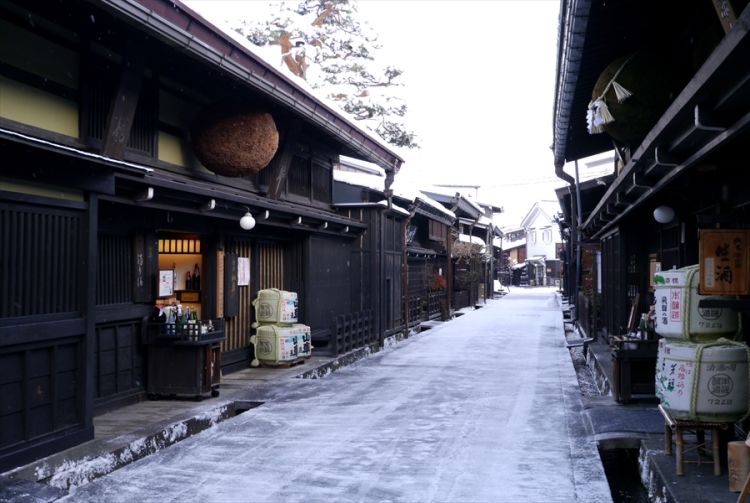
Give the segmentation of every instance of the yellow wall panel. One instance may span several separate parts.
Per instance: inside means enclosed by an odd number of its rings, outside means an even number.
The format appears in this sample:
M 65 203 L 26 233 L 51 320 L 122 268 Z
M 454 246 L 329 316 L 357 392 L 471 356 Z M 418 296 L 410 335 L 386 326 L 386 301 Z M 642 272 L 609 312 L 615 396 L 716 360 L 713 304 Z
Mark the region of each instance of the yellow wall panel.
M 22 123 L 76 138 L 79 136 L 79 128 L 78 105 L 74 102 L 4 77 L 0 75 L 0 117 L 6 118 Z
M 212 173 L 204 167 L 195 155 L 188 141 L 163 131 L 159 131 L 158 148 L 158 160 L 184 167 L 193 172 L 197 172 Z
M 82 191 L 67 188 L 44 184 L 34 184 L 15 180 L 7 178 L 0 178 L 0 190 L 39 196 L 44 197 L 82 202 L 84 199 Z
M 186 158 L 181 139 L 164 131 L 159 131 L 158 144 L 158 160 L 181 166 L 186 166 Z

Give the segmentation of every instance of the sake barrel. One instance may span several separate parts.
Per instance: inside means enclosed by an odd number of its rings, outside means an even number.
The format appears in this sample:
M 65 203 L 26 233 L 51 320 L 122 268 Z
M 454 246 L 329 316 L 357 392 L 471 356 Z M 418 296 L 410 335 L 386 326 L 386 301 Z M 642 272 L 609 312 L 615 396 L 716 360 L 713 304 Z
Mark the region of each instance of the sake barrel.
M 278 323 L 289 324 L 298 322 L 298 297 L 296 292 L 290 292 L 277 289 L 265 289 L 259 291 L 257 296 L 253 303 L 255 309 L 256 321 L 259 323 Z
M 663 347 L 663 358 L 657 390 L 657 394 L 663 406 L 668 409 L 675 419 L 698 421 L 734 422 L 747 415 L 750 397 L 748 393 L 748 350 L 747 345 L 723 339 L 719 341 L 703 344 L 681 342 L 670 340 L 666 341 Z
M 310 327 L 302 324 L 292 324 L 288 326 L 270 325 L 263 325 L 258 327 L 255 334 L 250 340 L 254 344 L 255 358 L 250 364 L 255 367 L 260 363 L 268 365 L 277 365 L 295 362 L 310 355 Z
M 657 397 L 661 398 L 661 394 L 666 382 L 666 378 L 664 361 L 665 347 L 669 339 L 659 338 L 658 345 L 655 374 L 655 393 Z
M 659 272 L 654 275 L 656 311 L 656 333 L 663 337 L 696 342 L 705 342 L 715 340 L 721 337 L 734 338 L 739 327 L 739 314 L 730 309 L 716 308 L 698 308 L 699 300 L 711 297 L 698 295 L 699 266 L 695 265 L 682 268 Z

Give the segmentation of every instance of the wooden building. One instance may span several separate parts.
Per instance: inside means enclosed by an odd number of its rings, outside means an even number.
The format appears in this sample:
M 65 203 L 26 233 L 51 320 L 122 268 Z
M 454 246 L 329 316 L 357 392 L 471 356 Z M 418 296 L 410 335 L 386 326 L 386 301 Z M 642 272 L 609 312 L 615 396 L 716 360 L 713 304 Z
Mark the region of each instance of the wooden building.
M 452 286 L 454 281 L 451 264 L 452 238 L 451 229 L 456 220 L 454 214 L 422 192 L 417 192 L 410 195 L 396 194 L 395 199 L 408 204 L 410 217 L 407 223 L 405 236 L 406 272 L 405 282 L 407 295 L 405 297 L 409 328 L 413 327 L 424 321 L 434 319 L 448 319 L 453 308 Z
M 503 236 L 501 230 L 494 225 L 491 219 L 493 213 L 503 209 L 490 205 L 481 205 L 458 192 L 449 193 L 443 190 L 423 190 L 424 194 L 441 204 L 456 215 L 456 221 L 452 230 L 453 242 L 451 249 L 451 265 L 453 278 L 451 291 L 453 308 L 458 309 L 480 305 L 493 296 L 495 274 L 495 238 Z
M 359 299 L 359 309 L 350 314 L 335 319 L 331 353 L 338 354 L 366 344 L 382 344 L 385 337 L 403 333 L 406 323 L 404 304 L 404 235 L 409 216 L 407 209 L 398 205 L 395 198 L 386 198 L 386 171 L 377 166 L 354 159 L 341 158 L 334 175 L 333 205 L 339 212 L 367 226 L 367 230 L 358 237 L 351 250 L 350 262 L 353 273 L 351 280 L 352 298 Z M 363 322 L 372 324 L 371 339 L 359 340 L 344 327 L 358 326 Z
M 225 372 L 248 366 L 253 351 L 248 339 L 254 314 L 250 303 L 259 289 L 276 287 L 299 293 L 299 320 L 313 328 L 313 344 L 340 352 L 356 345 L 374 344 L 399 325 L 402 216 L 388 211 L 362 211 L 332 206 L 332 170 L 340 154 L 363 158 L 383 168 L 387 188 L 403 161 L 386 147 L 180 3 L 167 0 L 65 0 L 61 2 L 0 0 L 0 240 L 0 471 L 92 438 L 94 414 L 143 398 L 149 382 L 145 321 L 159 300 L 157 277 L 171 277 L 170 292 L 204 319 L 222 321 L 221 363 Z M 211 140 L 210 129 L 220 125 L 233 135 L 262 130 L 253 148 Z M 261 152 L 271 159 L 257 171 L 227 172 L 227 156 L 249 155 L 257 165 Z
M 566 204 L 571 246 L 567 258 L 581 257 L 581 250 L 590 245 L 601 251 L 601 315 L 593 319 L 593 330 L 609 336 L 627 331 L 633 304 L 637 313 L 646 312 L 651 301 L 651 277 L 658 266 L 662 270 L 698 264 L 706 230 L 742 230 L 750 227 L 750 174 L 744 167 L 744 147 L 750 138 L 750 88 L 748 74 L 750 9 L 747 1 L 704 2 L 607 0 L 586 1 L 564 0 L 561 4 L 557 84 L 554 111 L 554 153 L 556 174 L 571 185 Z M 617 155 L 613 177 L 602 191 L 579 183 L 564 169 L 565 163 L 614 148 Z M 583 262 L 576 273 L 569 269 L 571 296 L 580 304 Z M 747 314 L 749 291 L 737 291 L 741 300 L 724 303 Z M 703 270 L 703 284 L 711 283 L 711 276 L 724 280 L 718 271 Z M 600 112 L 603 103 L 614 122 Z M 746 274 L 742 263 L 735 274 Z M 741 240 L 739 247 L 746 251 L 747 243 Z

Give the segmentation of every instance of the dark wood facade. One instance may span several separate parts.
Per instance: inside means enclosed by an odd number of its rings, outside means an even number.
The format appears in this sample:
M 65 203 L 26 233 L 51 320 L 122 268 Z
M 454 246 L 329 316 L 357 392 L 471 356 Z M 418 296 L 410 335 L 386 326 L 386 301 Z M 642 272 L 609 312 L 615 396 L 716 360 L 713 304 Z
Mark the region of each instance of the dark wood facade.
M 566 1 L 562 3 L 560 71 L 557 84 L 554 153 L 557 173 L 571 184 L 567 195 L 557 192 L 564 204 L 569 234 L 568 264 L 575 264 L 584 246 L 595 246 L 601 249 L 602 311 L 594 329 L 608 335 L 627 332 L 630 310 L 634 304 L 637 313 L 646 312 L 652 299 L 650 277 L 656 264 L 663 270 L 699 263 L 700 229 L 745 229 L 750 226 L 748 172 L 740 168 L 749 134 L 750 95 L 746 66 L 739 63 L 750 55 L 750 38 L 747 29 L 750 12 L 747 1 L 727 2 L 727 15 L 735 17 L 737 22 L 724 25 L 711 4 L 686 4 L 674 1 L 664 2 L 654 10 L 649 2 L 584 2 Z M 614 139 L 606 134 L 588 135 L 583 119 L 597 76 L 608 63 L 625 54 L 657 51 L 673 68 L 669 72 L 678 77 L 670 99 L 652 122 L 640 125 L 640 134 L 626 141 Z M 609 149 L 614 146 L 618 155 L 612 175 L 601 189 L 579 184 L 562 170 L 564 163 Z M 574 299 L 581 288 L 581 267 L 567 267 L 569 293 Z M 664 224 L 655 221 L 654 210 L 662 205 L 674 209 L 674 218 Z M 746 298 L 734 306 L 747 315 Z M 660 85 L 645 73 L 638 78 Z M 582 208 L 575 208 L 577 190 Z M 650 15 L 644 18 L 643 9 L 649 9 Z
M 156 277 L 164 259 L 194 263 L 200 271 L 200 286 L 189 285 L 181 269 L 179 280 L 204 318 L 220 318 L 224 324 L 223 371 L 247 367 L 251 358 L 250 329 L 254 314 L 251 303 L 260 288 L 279 288 L 299 292 L 301 322 L 311 326 L 318 340 L 325 340 L 342 316 L 357 319 L 356 337 L 346 350 L 376 342 L 403 323 L 400 308 L 401 220 L 381 212 L 369 219 L 337 212 L 332 208 L 332 170 L 339 154 L 358 155 L 382 166 L 391 180 L 402 160 L 275 70 L 264 64 L 181 4 L 162 0 L 30 2 L 0 2 L 0 43 L 11 50 L 0 52 L 0 152 L 3 158 L 0 191 L 0 471 L 91 438 L 94 414 L 144 397 L 148 380 L 145 323 L 157 299 Z M 206 170 L 193 153 L 190 131 L 201 109 L 226 99 L 270 112 L 282 139 L 269 166 L 257 175 L 226 177 Z M 250 259 L 249 285 L 237 284 L 238 257 Z M 241 230 L 237 221 L 248 210 L 258 222 L 252 231 Z M 370 311 L 385 313 L 383 319 L 368 323 Z M 374 267 L 371 256 L 391 257 Z M 388 280 L 395 287 L 388 295 L 381 293 Z M 369 239 L 368 258 L 359 245 Z M 141 15 L 150 12 L 147 25 Z

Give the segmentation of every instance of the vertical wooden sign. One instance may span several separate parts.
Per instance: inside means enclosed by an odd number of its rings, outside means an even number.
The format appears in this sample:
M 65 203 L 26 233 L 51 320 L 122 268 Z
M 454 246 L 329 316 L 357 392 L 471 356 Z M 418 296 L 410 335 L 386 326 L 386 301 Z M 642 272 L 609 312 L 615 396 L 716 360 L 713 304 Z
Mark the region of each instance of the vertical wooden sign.
M 750 230 L 732 229 L 700 229 L 699 234 L 699 256 L 700 274 L 699 293 L 705 295 L 711 294 L 728 295 L 750 295 Z
M 223 250 L 217 250 L 216 257 L 216 318 L 224 318 L 224 281 L 225 277 L 224 273 L 225 261 L 225 255 Z
M 226 252 L 224 256 L 224 317 L 233 317 L 239 315 L 238 275 L 238 258 L 236 253 Z

